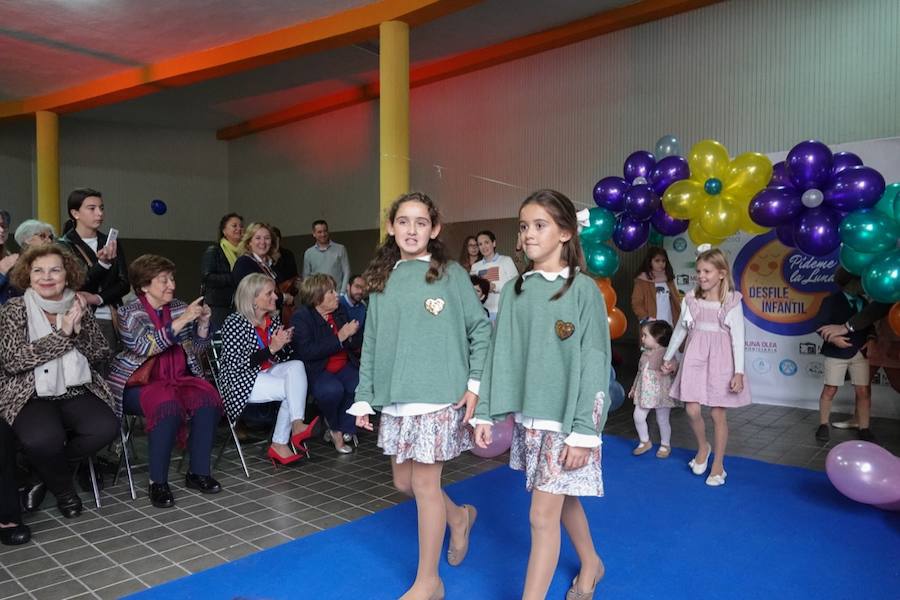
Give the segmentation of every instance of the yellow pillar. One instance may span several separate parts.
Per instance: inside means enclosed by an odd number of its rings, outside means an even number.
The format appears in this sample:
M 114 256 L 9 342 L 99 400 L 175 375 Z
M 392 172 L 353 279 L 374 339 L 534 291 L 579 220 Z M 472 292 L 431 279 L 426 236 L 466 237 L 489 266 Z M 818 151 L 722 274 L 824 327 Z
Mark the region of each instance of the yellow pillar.
M 379 218 L 382 238 L 385 232 L 384 223 L 387 208 L 400 195 L 409 191 L 409 25 L 403 22 L 392 21 L 380 23 L 380 57 L 379 61 L 380 81 L 379 123 L 380 127 L 380 199 Z
M 58 153 L 59 139 L 58 114 L 47 111 L 37 111 L 36 116 L 36 150 L 37 192 L 37 219 L 52 224 L 57 232 L 60 233 L 60 212 L 59 157 Z

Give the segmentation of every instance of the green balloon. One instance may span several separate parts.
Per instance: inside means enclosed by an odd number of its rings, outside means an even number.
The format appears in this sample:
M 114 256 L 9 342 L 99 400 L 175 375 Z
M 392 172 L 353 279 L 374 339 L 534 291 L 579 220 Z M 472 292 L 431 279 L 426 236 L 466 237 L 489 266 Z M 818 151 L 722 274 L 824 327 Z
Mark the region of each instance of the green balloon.
M 651 231 L 648 240 L 649 244 L 655 246 L 662 246 L 664 238 L 664 236 L 654 228 L 651 225 Z
M 706 193 L 710 195 L 717 195 L 721 192 L 722 188 L 722 183 L 720 179 L 714 178 L 710 178 L 705 181 L 704 186 Z
M 842 242 L 859 252 L 876 253 L 895 248 L 900 230 L 897 223 L 893 218 L 878 210 L 861 210 L 849 214 L 840 225 L 839 231 Z
M 611 211 L 604 208 L 597 207 L 589 209 L 589 225 L 583 229 L 580 233 L 582 240 L 590 242 L 598 242 L 608 240 L 612 235 L 616 221 L 615 214 Z
M 861 276 L 869 265 L 876 259 L 878 255 L 874 254 L 858 252 L 846 244 L 842 244 L 840 250 L 840 264 L 850 273 Z
M 592 246 L 586 253 L 586 264 L 589 271 L 594 274 L 601 277 L 612 277 L 618 269 L 619 265 L 619 258 L 615 250 L 607 244 L 597 244 Z
M 895 212 L 895 201 L 900 191 L 900 183 L 892 183 L 887 186 L 881 198 L 874 207 L 874 209 L 883 213 L 892 218 L 897 218 L 898 215 Z
M 862 277 L 863 288 L 872 300 L 885 303 L 894 303 L 900 301 L 900 249 L 895 249 L 880 256 L 869 265 Z

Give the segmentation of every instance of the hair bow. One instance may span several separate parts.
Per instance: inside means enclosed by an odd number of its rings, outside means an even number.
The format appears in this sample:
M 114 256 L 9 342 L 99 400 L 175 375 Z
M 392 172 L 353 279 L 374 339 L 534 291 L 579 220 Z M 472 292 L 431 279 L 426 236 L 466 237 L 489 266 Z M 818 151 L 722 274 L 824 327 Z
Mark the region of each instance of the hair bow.
M 584 208 L 576 212 L 576 219 L 578 223 L 578 232 L 580 233 L 582 229 L 588 227 L 590 224 L 590 213 L 588 208 Z
M 695 252 L 695 256 L 699 256 L 699 255 L 712 249 L 712 245 L 708 243 L 704 243 L 699 245 L 698 245 Z

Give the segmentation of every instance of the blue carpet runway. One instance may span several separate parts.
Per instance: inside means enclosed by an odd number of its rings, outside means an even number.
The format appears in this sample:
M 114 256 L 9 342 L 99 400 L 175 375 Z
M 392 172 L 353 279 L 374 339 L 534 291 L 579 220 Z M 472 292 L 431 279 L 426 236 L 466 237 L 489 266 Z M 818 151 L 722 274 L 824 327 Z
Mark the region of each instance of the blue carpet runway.
M 894 600 L 900 597 L 900 513 L 886 512 L 847 500 L 834 489 L 824 473 L 733 457 L 727 458 L 728 485 L 711 489 L 685 465 L 694 453 L 676 448 L 668 460 L 658 460 L 650 453 L 633 458 L 630 441 L 608 436 L 604 438 L 604 478 L 607 497 L 584 500 L 594 538 L 608 570 L 595 598 L 639 600 L 787 598 Z M 415 505 L 410 501 L 356 521 L 130 596 L 139 600 L 170 599 L 223 600 L 237 598 L 281 600 L 354 598 L 370 600 L 397 599 L 414 578 L 417 557 Z M 448 600 L 509 600 L 520 598 L 530 544 L 528 520 L 529 501 L 521 474 L 503 467 L 450 486 L 447 490 L 456 502 L 474 504 L 480 510 L 467 558 L 461 567 L 440 566 Z M 562 599 L 578 567 L 577 558 L 564 533 L 560 563 L 547 598 Z

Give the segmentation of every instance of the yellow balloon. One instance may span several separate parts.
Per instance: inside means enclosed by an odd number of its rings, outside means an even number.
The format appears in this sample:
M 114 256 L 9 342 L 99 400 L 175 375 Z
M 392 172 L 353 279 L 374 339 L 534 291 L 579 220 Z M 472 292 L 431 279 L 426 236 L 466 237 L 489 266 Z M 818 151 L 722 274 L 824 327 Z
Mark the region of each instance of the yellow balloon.
M 688 236 L 695 245 L 699 245 L 704 243 L 708 243 L 714 246 L 722 245 L 720 244 L 725 240 L 714 238 L 707 233 L 700 227 L 699 220 L 691 220 L 688 227 Z
M 702 140 L 694 145 L 691 150 L 688 159 L 692 179 L 702 184 L 709 178 L 723 179 L 727 172 L 729 161 L 728 151 L 722 144 L 714 140 Z
M 662 201 L 665 209 L 672 217 L 680 219 L 690 219 L 699 214 L 700 208 L 707 197 L 702 184 L 692 179 L 677 181 L 667 188 Z
M 771 161 L 764 155 L 754 152 L 748 152 L 735 157 L 730 163 L 723 184 L 723 192 L 727 193 L 736 199 L 749 201 L 754 195 L 766 186 L 771 178 L 773 169 Z
M 740 216 L 737 206 L 727 195 L 717 195 L 710 198 L 704 206 L 699 221 L 700 227 L 711 237 L 723 239 L 735 234 L 738 230 L 740 222 Z

